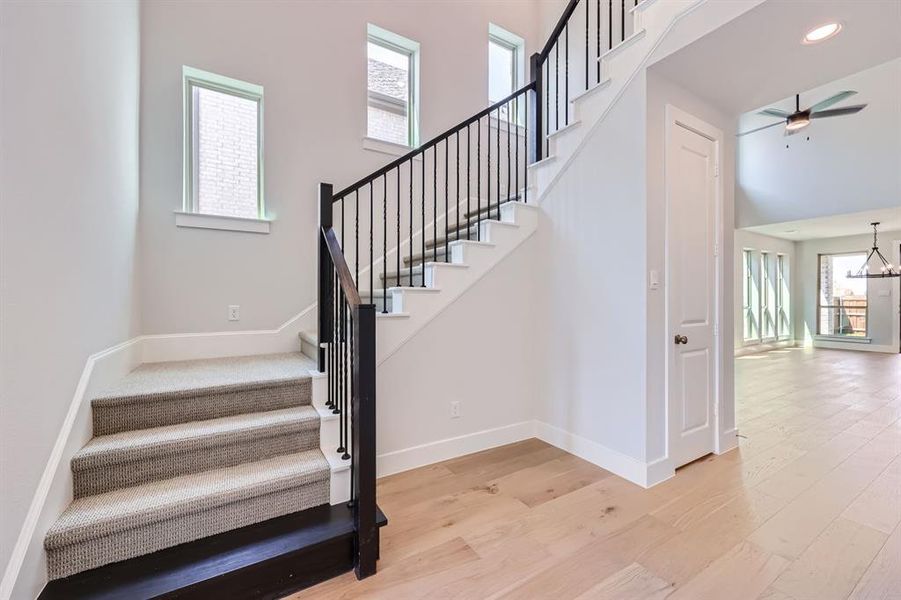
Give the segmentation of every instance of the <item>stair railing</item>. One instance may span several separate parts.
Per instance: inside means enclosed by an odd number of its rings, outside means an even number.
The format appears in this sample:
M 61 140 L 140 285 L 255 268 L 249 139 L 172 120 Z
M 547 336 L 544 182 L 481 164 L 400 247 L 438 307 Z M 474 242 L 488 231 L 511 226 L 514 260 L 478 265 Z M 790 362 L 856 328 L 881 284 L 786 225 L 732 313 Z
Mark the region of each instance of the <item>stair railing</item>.
M 544 101 L 537 104 L 537 121 L 534 131 L 540 134 L 535 138 L 536 159 L 546 158 L 547 154 L 546 136 L 570 124 L 572 116 L 570 110 L 570 100 L 580 93 L 588 91 L 591 86 L 602 84 L 601 56 L 631 35 L 632 20 L 626 15 L 640 0 L 570 0 L 542 50 L 531 58 L 531 75 L 536 84 L 537 95 Z
M 342 459 L 351 461 L 350 501 L 357 540 L 354 561 L 357 578 L 363 578 L 375 573 L 378 548 L 377 510 L 375 492 L 376 470 L 376 343 L 375 305 L 363 303 L 352 277 L 331 221 L 332 207 L 332 185 L 320 184 L 319 294 L 320 302 L 319 308 L 320 370 L 328 373 L 328 406 L 339 417 L 339 446 L 336 450 Z
M 508 201 L 529 202 L 527 167 L 547 156 L 546 137 L 570 123 L 569 105 L 572 91 L 602 84 L 601 56 L 627 37 L 627 5 L 637 6 L 638 0 L 570 0 L 543 49 L 530 57 L 530 80 L 525 86 L 337 193 L 326 182 L 319 185 L 319 370 L 328 374 L 328 406 L 339 418 L 339 458 L 351 461 L 351 497 L 357 538 L 356 573 L 361 578 L 375 573 L 378 550 L 375 492 L 376 470 L 376 312 L 387 313 L 390 287 L 426 287 L 428 262 L 449 261 L 453 243 L 481 240 L 483 221 L 501 218 L 501 206 Z M 570 40 L 570 32 L 584 29 L 584 38 Z M 560 74 L 561 50 L 564 70 Z

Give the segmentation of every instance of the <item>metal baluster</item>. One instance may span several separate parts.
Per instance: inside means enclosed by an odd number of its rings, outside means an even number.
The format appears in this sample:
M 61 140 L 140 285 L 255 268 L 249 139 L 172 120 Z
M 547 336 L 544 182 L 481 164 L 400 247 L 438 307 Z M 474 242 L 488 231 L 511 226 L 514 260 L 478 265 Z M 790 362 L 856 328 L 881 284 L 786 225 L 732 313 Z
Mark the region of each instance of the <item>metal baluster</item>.
M 621 0 L 621 41 L 625 41 L 625 0 Z
M 555 44 L 555 130 L 559 129 L 559 39 Z
M 396 228 L 397 237 L 396 252 L 396 284 L 399 288 L 401 284 L 400 277 L 401 279 L 401 235 L 400 237 L 401 223 L 400 196 L 401 184 L 401 169 L 399 164 L 396 168 L 397 170 L 397 182 L 396 195 L 397 199 L 396 206 L 397 217 Z
M 486 218 L 490 218 L 491 214 L 491 133 L 491 113 L 489 112 L 486 123 L 487 125 L 486 139 L 487 153 L 486 170 L 487 200 L 487 205 Z
M 477 229 L 478 233 L 476 238 L 480 240 L 481 204 L 481 118 L 476 122 L 477 128 L 477 178 Z
M 537 134 L 546 136 L 550 129 L 550 113 L 549 109 L 550 99 L 550 62 L 545 60 L 545 75 L 544 79 L 545 83 L 544 88 L 545 86 L 544 94 L 546 106 L 545 109 L 544 127 L 543 131 L 538 131 Z M 543 144 L 543 148 L 545 148 L 547 144 Z M 541 156 L 539 156 L 539 160 L 545 156 Z
M 348 421 L 350 402 L 350 397 L 347 392 L 348 379 L 353 382 L 352 373 L 353 375 L 352 363 L 350 363 L 351 369 L 347 368 L 349 363 L 348 356 L 349 347 L 347 342 L 348 334 L 347 330 L 350 311 L 342 290 L 342 303 L 343 311 L 342 326 L 343 330 L 342 345 L 344 354 L 343 363 L 345 366 L 345 373 L 343 381 L 344 391 L 344 403 L 341 416 L 343 423 L 344 437 L 344 452 L 341 459 L 346 460 L 350 459 L 350 438 L 348 434 Z M 353 388 L 351 383 L 350 393 L 353 394 Z M 352 352 L 350 356 L 352 360 Z
M 409 189 L 410 224 L 409 231 L 409 262 L 408 269 L 410 281 L 410 285 L 412 286 L 413 276 L 413 198 L 414 176 L 414 169 L 412 157 L 409 161 L 410 184 Z
M 383 177 L 383 257 L 383 314 L 387 314 L 387 281 L 388 277 L 387 262 L 387 173 Z
M 568 125 L 569 113 L 569 71 L 568 67 L 569 59 L 569 47 L 568 24 L 565 27 L 565 72 L 564 109 L 565 125 Z
M 354 258 L 355 272 L 355 277 L 354 281 L 358 290 L 360 286 L 359 277 L 359 188 L 355 192 L 355 254 Z
M 374 247 L 373 243 L 374 229 L 374 210 L 373 183 L 371 180 L 369 184 L 370 206 L 369 251 L 370 295 L 370 299 L 373 304 L 375 302 L 374 279 L 374 270 L 373 253 Z
M 528 203 L 528 158 L 529 154 L 528 150 L 529 136 L 529 94 L 526 92 L 524 106 L 525 117 L 524 124 L 524 138 L 523 142 L 524 146 L 523 167 L 523 177 L 524 203 Z
M 438 144 L 433 145 L 433 261 L 437 263 L 437 250 L 438 246 L 437 239 L 437 222 L 438 218 L 437 211 L 437 182 Z M 425 271 L 423 271 L 423 279 L 425 279 Z
M 335 322 L 336 332 L 336 355 L 337 359 L 336 380 L 337 386 L 336 395 L 338 399 L 333 413 L 341 415 L 343 405 L 343 401 L 342 392 L 343 388 L 342 383 L 344 373 L 343 362 L 343 346 L 341 338 L 342 328 L 340 319 L 341 317 L 341 308 L 344 302 L 343 293 L 343 288 L 339 283 L 336 295 L 336 316 L 338 317 Z M 342 421 L 339 416 L 339 445 L 337 449 L 338 454 L 346 451 L 345 442 L 345 433 L 343 427 Z
M 445 262 L 450 262 L 449 257 L 449 175 L 449 136 L 445 140 L 445 187 L 445 211 L 444 215 L 445 219 L 445 231 L 444 235 L 445 245 Z
M 498 113 L 497 119 L 496 144 L 497 155 L 496 166 L 496 179 L 497 201 L 497 211 L 499 216 L 501 198 L 500 182 L 501 178 L 501 142 L 500 140 L 501 136 L 500 129 L 501 117 L 500 106 L 497 111 Z M 489 211 L 488 218 L 491 219 L 490 204 L 489 202 Z
M 332 408 L 332 412 L 336 414 L 339 412 L 339 405 L 340 401 L 339 394 L 340 389 L 339 384 L 339 378 L 340 366 L 338 360 L 338 339 L 337 332 L 339 331 L 338 320 L 339 313 L 338 309 L 339 303 L 339 297 L 338 295 L 340 286 L 339 279 L 336 272 L 334 287 L 333 317 L 334 329 L 332 346 L 334 366 L 335 368 L 334 381 L 335 387 L 334 400 Z
M 601 4 L 600 0 L 596 0 L 596 59 L 597 82 L 599 85 L 601 75 L 600 66 L 601 44 Z
M 510 129 L 512 126 L 513 121 L 510 120 L 510 101 L 507 99 L 506 109 L 507 107 L 507 199 L 512 198 L 512 189 L 510 186 L 510 159 L 513 155 L 510 152 Z M 497 220 L 501 221 L 501 205 L 497 204 Z
M 456 240 L 460 240 L 460 168 L 459 129 L 455 133 L 456 174 L 455 179 L 456 207 Z
M 608 0 L 608 49 L 612 49 L 613 33 L 613 17 L 612 0 Z
M 347 347 L 348 354 L 350 355 L 350 397 L 344 411 L 344 431 L 347 436 L 347 442 L 344 446 L 344 456 L 340 457 L 346 460 L 350 459 L 350 445 L 353 438 L 348 430 L 348 424 L 350 421 L 350 412 L 353 405 L 353 399 L 356 388 L 354 384 L 354 316 L 352 311 L 348 309 L 347 313 L 350 332 L 350 343 Z
M 516 195 L 517 197 L 520 188 L 519 181 L 519 156 L 520 138 L 518 126 L 519 106 L 519 96 L 514 97 L 514 113 L 516 117 L 515 122 L 516 129 L 515 132 L 515 177 Z
M 421 155 L 421 228 L 422 268 L 423 270 L 421 287 L 425 287 L 424 271 L 426 256 L 426 242 L 425 238 L 426 234 L 425 206 L 426 194 L 426 154 L 424 151 Z M 412 288 L 414 284 L 412 275 L 410 284 Z
M 589 84 L 589 48 L 590 44 L 589 40 L 590 12 L 590 4 L 588 0 L 585 0 L 585 90 L 587 91 Z
M 466 204 L 467 212 L 466 216 L 467 234 L 467 239 L 471 240 L 471 211 L 470 207 L 471 187 L 471 178 L 470 171 L 471 165 L 470 161 L 471 145 L 471 133 L 470 124 L 467 124 L 467 132 L 466 139 L 467 143 L 466 162 Z

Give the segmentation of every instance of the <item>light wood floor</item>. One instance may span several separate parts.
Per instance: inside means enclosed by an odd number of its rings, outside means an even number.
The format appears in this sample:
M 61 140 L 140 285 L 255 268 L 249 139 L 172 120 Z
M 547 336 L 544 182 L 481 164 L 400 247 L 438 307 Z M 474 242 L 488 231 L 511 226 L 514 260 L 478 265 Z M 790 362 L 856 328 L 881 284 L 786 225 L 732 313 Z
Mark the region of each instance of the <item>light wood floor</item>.
M 383 531 L 379 574 L 359 583 L 350 573 L 300 593 L 291 598 L 388 598 L 394 600 L 418 598 L 685 599 L 737 599 L 802 600 L 901 598 L 901 356 L 861 352 L 789 349 L 736 359 L 740 449 L 724 455 L 709 457 L 679 470 L 676 477 L 647 491 L 535 439 L 385 478 L 379 482 L 379 502 L 391 521 Z

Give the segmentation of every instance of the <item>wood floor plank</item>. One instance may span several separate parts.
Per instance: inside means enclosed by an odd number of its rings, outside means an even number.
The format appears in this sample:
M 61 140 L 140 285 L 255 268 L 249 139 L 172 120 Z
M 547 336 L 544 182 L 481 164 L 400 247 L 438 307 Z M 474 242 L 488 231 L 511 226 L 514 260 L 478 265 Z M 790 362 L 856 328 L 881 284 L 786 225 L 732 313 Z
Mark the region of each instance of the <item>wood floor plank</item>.
M 673 588 L 671 584 L 659 578 L 637 563 L 632 564 L 617 572 L 577 597 L 580 600 L 618 600 L 627 599 L 660 600 L 668 597 Z
M 901 355 L 792 348 L 736 360 L 736 410 L 740 434 L 738 451 L 705 457 L 678 470 L 675 477 L 651 489 L 642 488 L 538 440 L 528 440 L 384 478 L 378 482 L 378 500 L 390 523 L 382 531 L 379 573 L 361 582 L 349 573 L 293 596 L 298 600 L 384 598 L 389 600 L 513 598 L 527 600 L 610 599 L 735 600 L 816 600 L 832 598 L 901 600 L 901 423 Z
M 788 560 L 765 551 L 746 541 L 742 541 L 669 596 L 670 600 L 719 600 L 723 598 L 724 590 L 729 590 L 729 600 L 753 600 L 763 593 L 789 564 Z
M 850 600 L 896 600 L 901 597 L 901 526 L 897 526 L 849 596 Z
M 885 534 L 840 517 L 811 544 L 809 548 L 774 581 L 771 587 L 802 600 L 842 600 L 849 595 L 887 539 Z
M 901 457 L 897 457 L 873 482 L 844 512 L 842 516 L 855 522 L 889 534 L 896 529 L 901 521 Z

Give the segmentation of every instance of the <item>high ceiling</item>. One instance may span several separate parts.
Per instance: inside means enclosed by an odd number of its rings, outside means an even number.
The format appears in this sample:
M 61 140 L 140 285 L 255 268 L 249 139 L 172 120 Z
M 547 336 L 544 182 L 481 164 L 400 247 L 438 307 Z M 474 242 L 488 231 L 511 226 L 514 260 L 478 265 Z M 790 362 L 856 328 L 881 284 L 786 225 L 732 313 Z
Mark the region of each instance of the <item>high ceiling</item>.
M 901 56 L 901 0 L 769 0 L 740 17 L 654 65 L 654 69 L 716 105 L 727 114 L 736 115 Z M 818 44 L 806 45 L 801 43 L 803 36 L 814 27 L 836 20 L 844 27 L 838 36 Z
M 861 234 L 870 234 L 873 230 L 868 224 L 875 221 L 880 222 L 879 231 L 884 232 L 896 232 L 901 231 L 901 206 L 894 208 L 884 209 L 810 219 L 751 227 L 745 229 L 753 232 L 793 241 L 838 237 Z M 889 236 L 880 239 L 882 244 L 887 245 L 897 238 L 897 236 Z

